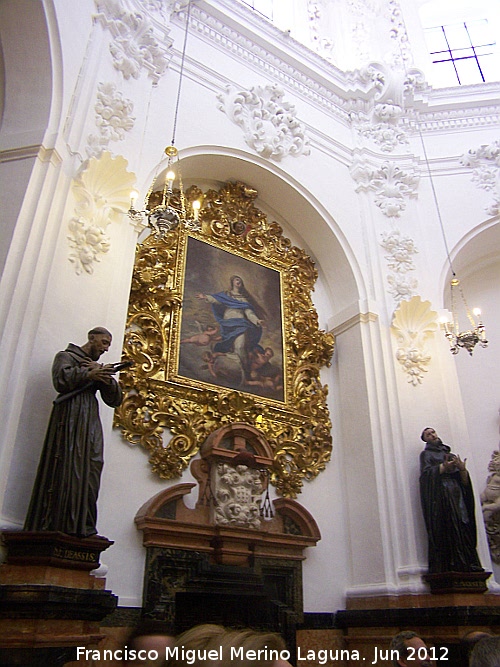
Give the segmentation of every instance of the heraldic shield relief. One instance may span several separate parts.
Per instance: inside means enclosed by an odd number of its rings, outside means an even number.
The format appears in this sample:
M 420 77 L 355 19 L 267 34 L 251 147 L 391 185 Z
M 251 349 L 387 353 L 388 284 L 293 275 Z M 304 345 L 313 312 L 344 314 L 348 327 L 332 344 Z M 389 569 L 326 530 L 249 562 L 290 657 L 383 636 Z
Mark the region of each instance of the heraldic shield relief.
M 119 375 L 126 396 L 115 414 L 115 422 L 128 442 L 142 445 L 148 452 L 152 469 L 164 479 L 179 477 L 208 435 L 225 424 L 242 421 L 260 429 L 275 453 L 271 481 L 283 497 L 297 497 L 304 479 L 312 479 L 325 468 L 331 454 L 331 424 L 326 402 L 327 388 L 320 383 L 320 367 L 330 364 L 334 348 L 333 336 L 318 329 L 318 317 L 310 297 L 318 274 L 306 252 L 292 245 L 276 222 L 271 222 L 254 204 L 258 192 L 239 182 L 204 192 L 193 186 L 186 193 L 187 203 L 202 198 L 201 231 L 188 231 L 180 225 L 160 238 L 151 233 L 138 247 L 133 275 L 123 353 L 134 364 Z

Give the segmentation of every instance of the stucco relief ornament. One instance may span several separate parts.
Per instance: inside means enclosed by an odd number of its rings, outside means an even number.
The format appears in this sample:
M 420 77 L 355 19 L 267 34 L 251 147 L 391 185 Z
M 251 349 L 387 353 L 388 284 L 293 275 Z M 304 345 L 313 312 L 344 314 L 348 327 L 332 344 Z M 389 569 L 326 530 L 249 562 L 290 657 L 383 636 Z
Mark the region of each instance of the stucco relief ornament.
M 141 4 L 142 3 L 146 9 L 154 12 L 163 13 L 164 9 L 164 0 L 141 0 Z M 173 5 L 173 2 L 169 3 Z
M 333 53 L 333 42 L 325 32 L 324 1 L 312 0 L 308 0 L 307 7 L 310 29 L 311 41 L 314 51 L 330 61 Z
M 399 230 L 393 230 L 390 232 L 386 232 L 382 234 L 381 246 L 389 253 L 384 257 L 387 261 L 389 269 L 395 273 L 389 274 L 387 278 L 390 288 L 390 292 L 393 297 L 398 303 L 404 299 L 410 299 L 416 292 L 418 285 L 418 280 L 404 276 L 410 271 L 415 270 L 415 266 L 413 260 L 413 255 L 418 252 L 412 239 L 408 237 L 402 237 Z
M 404 273 L 416 269 L 413 260 L 413 255 L 418 253 L 414 241 L 409 237 L 402 237 L 400 231 L 396 229 L 389 232 L 382 233 L 382 239 L 381 244 L 389 254 L 386 257 L 389 268 L 398 273 Z
M 216 96 L 220 103 L 217 107 L 226 114 L 232 121 L 243 129 L 245 142 L 261 156 L 278 161 L 287 156 L 309 155 L 310 151 L 305 133 L 305 128 L 296 117 L 295 107 L 290 103 L 283 101 L 284 92 L 277 84 L 264 87 L 259 86 L 246 90 L 239 91 L 228 85 L 225 92 Z
M 410 277 L 406 277 L 400 274 L 389 274 L 387 277 L 387 281 L 389 285 L 389 292 L 396 302 L 398 303 L 404 300 L 411 299 L 416 293 L 418 286 L 418 281 L 414 278 Z
M 131 114 L 133 110 L 133 103 L 129 100 L 123 97 L 114 84 L 110 83 L 98 83 L 97 101 L 94 108 L 96 113 L 95 123 L 99 131 L 98 135 L 91 134 L 88 138 L 87 143 L 87 153 L 89 157 L 97 156 L 108 146 L 111 141 L 119 141 L 125 139 L 125 133 L 131 130 L 134 125 L 135 119 Z
M 383 64 L 377 63 L 373 63 L 360 71 L 360 79 L 371 86 L 371 92 L 373 96 L 373 106 L 368 120 L 364 120 L 361 114 L 351 113 L 351 117 L 354 121 L 355 128 L 359 135 L 371 140 L 384 152 L 392 152 L 399 147 L 408 144 L 407 128 L 405 124 L 405 100 L 417 90 L 421 90 L 426 85 L 423 73 L 415 68 L 404 71 L 393 69 Z
M 403 114 L 403 110 L 396 105 L 382 104 L 376 104 L 372 113 L 372 121 L 361 123 L 356 129 L 360 135 L 370 139 L 384 152 L 392 152 L 401 145 L 409 144 L 405 129 L 399 126 L 399 121 Z
M 261 471 L 243 464 L 234 466 L 221 462 L 212 468 L 212 486 L 214 490 L 214 524 L 225 526 L 244 526 L 258 529 L 261 523 L 260 514 L 261 497 L 264 490 Z
M 370 42 L 369 38 L 370 32 L 369 26 L 374 23 L 378 16 L 379 9 L 379 5 L 376 0 L 347 0 L 346 6 L 351 18 L 350 40 L 352 43 L 357 63 L 365 62 L 370 58 L 369 48 Z
M 421 383 L 430 361 L 431 357 L 425 347 L 426 340 L 432 336 L 438 327 L 437 322 L 437 312 L 431 310 L 429 301 L 422 302 L 420 296 L 415 296 L 408 300 L 402 301 L 394 314 L 391 330 L 396 338 L 398 346 L 396 352 L 396 358 L 402 369 L 408 376 L 408 382 L 415 386 Z
M 419 179 L 414 169 L 405 171 L 394 163 L 386 161 L 377 169 L 372 168 L 360 160 L 356 160 L 350 169 L 351 175 L 358 184 L 356 191 L 369 190 L 375 192 L 375 203 L 388 218 L 399 217 L 406 207 L 406 199 L 417 197 L 417 190 Z
M 351 33 L 350 38 L 355 48 L 358 63 L 367 62 L 373 55 L 373 44 L 375 39 L 380 45 L 381 54 L 388 66 L 393 69 L 407 70 L 412 60 L 412 56 L 408 41 L 408 37 L 403 19 L 399 0 L 343 0 L 351 16 Z
M 399 66 L 404 70 L 408 70 L 412 60 L 412 53 L 410 47 L 402 10 L 400 0 L 390 0 L 384 5 L 389 14 L 391 27 L 390 32 L 390 36 L 393 43 L 392 56 L 390 62 L 391 66 Z
M 133 78 L 138 79 L 143 69 L 147 71 L 150 78 L 157 83 L 168 67 L 171 58 L 170 49 L 173 41 L 168 37 L 169 29 L 162 29 L 162 34 L 157 37 L 152 23 L 145 15 L 138 11 L 130 12 L 124 9 L 120 2 L 113 0 L 95 0 L 97 12 L 95 18 L 103 27 L 109 30 L 113 38 L 109 48 L 113 61 L 113 65 L 127 80 Z
M 83 169 L 72 181 L 72 191 L 76 202 L 73 216 L 68 224 L 69 234 L 68 238 L 71 249 L 69 259 L 73 264 L 77 274 L 84 272 L 92 274 L 94 270 L 94 265 L 110 248 L 110 242 L 106 229 L 110 223 L 121 221 L 130 203 L 130 191 L 135 183 L 135 175 L 125 169 L 129 163 L 122 157 L 113 158 L 107 150 L 98 158 L 92 157 L 85 164 Z
M 485 209 L 489 215 L 496 215 L 500 213 L 500 141 L 495 141 L 488 145 L 482 145 L 479 149 L 471 150 L 461 158 L 460 162 L 465 166 L 473 169 L 473 174 L 472 181 L 476 183 L 478 187 L 492 193 L 493 195 L 493 202 L 488 206 Z

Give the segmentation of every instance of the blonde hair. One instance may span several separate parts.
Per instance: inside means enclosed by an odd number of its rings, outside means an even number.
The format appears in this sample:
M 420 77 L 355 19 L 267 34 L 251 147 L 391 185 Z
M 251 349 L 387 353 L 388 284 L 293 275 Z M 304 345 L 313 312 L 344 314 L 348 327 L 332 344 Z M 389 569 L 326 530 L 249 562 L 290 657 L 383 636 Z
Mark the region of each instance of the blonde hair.
M 178 636 L 174 646 L 170 651 L 171 658 L 166 663 L 168 667 L 255 667 L 256 663 L 261 667 L 272 667 L 278 659 L 288 659 L 288 654 L 284 640 L 279 634 L 268 632 L 260 632 L 248 628 L 242 629 L 233 629 L 213 624 L 207 624 L 194 627 Z M 255 653 L 255 657 L 246 657 L 250 651 Z

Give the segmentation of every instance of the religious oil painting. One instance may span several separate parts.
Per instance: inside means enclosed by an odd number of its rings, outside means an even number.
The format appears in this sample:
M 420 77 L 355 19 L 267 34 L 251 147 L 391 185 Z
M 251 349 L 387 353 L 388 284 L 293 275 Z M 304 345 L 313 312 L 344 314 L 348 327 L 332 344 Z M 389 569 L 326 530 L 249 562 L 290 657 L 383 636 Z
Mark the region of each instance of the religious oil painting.
M 245 392 L 277 401 L 285 400 L 281 279 L 280 272 L 192 237 L 188 237 L 181 318 L 178 375 L 187 379 Z

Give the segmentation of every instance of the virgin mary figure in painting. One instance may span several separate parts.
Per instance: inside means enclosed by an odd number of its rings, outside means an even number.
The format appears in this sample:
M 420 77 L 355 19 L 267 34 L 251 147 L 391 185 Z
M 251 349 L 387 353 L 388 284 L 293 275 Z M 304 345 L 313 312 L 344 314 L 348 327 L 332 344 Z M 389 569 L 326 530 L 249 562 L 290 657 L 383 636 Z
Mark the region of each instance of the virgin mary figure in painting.
M 232 352 L 236 353 L 240 359 L 246 375 L 249 371 L 249 356 L 259 343 L 262 335 L 262 328 L 265 322 L 266 312 L 256 301 L 246 289 L 242 278 L 234 274 L 230 279 L 230 290 L 211 294 L 198 293 L 197 297 L 210 303 L 214 316 L 219 324 L 220 332 L 220 340 L 213 346 L 213 355 L 215 356 Z

